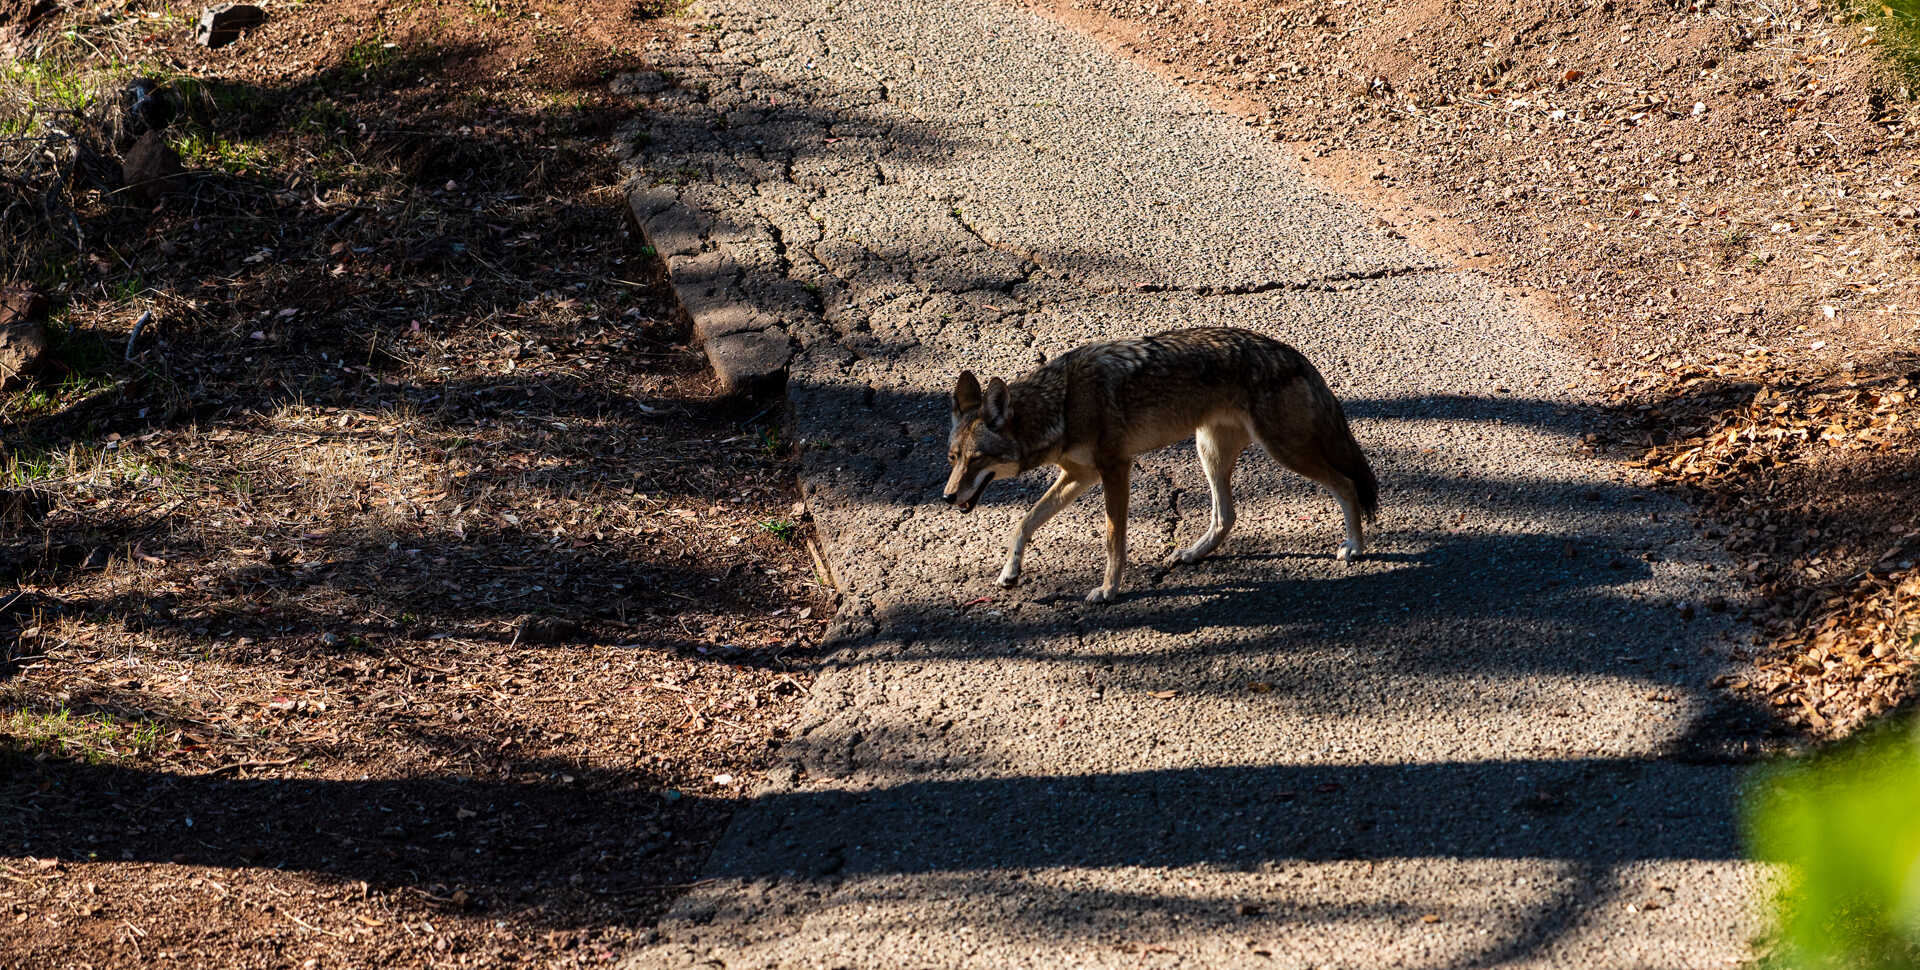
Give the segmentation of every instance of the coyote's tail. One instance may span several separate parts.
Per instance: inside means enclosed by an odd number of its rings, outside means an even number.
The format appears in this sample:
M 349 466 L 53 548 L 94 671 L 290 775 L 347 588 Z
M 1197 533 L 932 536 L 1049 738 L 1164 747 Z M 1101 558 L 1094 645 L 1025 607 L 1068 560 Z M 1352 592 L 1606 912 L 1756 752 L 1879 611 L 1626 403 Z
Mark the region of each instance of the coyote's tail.
M 1366 519 L 1370 521 L 1376 519 L 1378 508 L 1378 483 L 1369 463 L 1352 434 L 1343 411 L 1336 400 L 1332 410 L 1332 419 L 1324 429 L 1322 439 L 1323 456 L 1331 467 L 1354 483 L 1358 504 Z

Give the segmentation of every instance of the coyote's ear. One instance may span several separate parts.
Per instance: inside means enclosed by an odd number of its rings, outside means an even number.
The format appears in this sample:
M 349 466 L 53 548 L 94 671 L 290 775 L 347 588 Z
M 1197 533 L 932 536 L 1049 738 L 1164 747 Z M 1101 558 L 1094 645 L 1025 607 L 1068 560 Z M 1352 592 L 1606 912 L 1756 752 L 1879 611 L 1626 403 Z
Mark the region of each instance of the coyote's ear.
M 969 370 L 963 370 L 959 376 L 953 394 L 953 409 L 956 414 L 970 412 L 980 407 L 982 396 L 981 387 L 975 375 Z
M 1007 419 L 1009 404 L 1009 386 L 1001 379 L 995 376 L 986 387 L 983 405 L 983 415 L 988 425 L 995 428 L 1004 427 Z

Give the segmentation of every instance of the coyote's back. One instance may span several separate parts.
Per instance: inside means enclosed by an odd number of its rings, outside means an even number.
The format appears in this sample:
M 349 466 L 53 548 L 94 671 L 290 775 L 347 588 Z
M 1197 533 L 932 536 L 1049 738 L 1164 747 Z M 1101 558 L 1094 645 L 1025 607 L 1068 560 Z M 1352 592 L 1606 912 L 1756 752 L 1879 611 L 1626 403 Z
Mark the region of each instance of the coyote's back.
M 1100 441 L 1117 435 L 1136 446 L 1123 449 L 1134 455 L 1177 441 L 1207 426 L 1231 422 L 1232 414 L 1244 415 L 1249 435 L 1291 468 L 1295 460 L 1322 464 L 1353 482 L 1360 507 L 1368 519 L 1378 514 L 1377 480 L 1351 433 L 1343 408 L 1315 367 L 1291 345 L 1240 328 L 1195 328 L 1080 346 L 1040 369 L 1034 379 L 1056 369 L 1066 389 L 1095 392 L 1069 395 L 1066 433 L 1074 441 Z

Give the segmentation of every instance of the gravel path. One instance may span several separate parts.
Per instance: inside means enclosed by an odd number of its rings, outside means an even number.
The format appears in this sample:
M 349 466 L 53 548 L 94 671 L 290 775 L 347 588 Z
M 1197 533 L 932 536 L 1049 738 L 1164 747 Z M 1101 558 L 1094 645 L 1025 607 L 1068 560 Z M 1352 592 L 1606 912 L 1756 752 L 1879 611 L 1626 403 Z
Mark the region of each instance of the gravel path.
M 1709 682 L 1736 632 L 1719 613 L 1678 607 L 1735 593 L 1719 551 L 1690 532 L 1685 507 L 1635 488 L 1582 450 L 1585 363 L 1471 272 L 1457 271 L 1368 225 L 1363 214 L 1305 181 L 1269 141 L 1067 30 L 1022 11 L 978 0 L 712 0 L 640 129 L 635 204 L 708 336 L 742 330 L 796 348 L 790 387 L 809 503 L 849 598 L 837 623 L 843 648 L 823 668 L 786 770 L 760 784 L 709 866 L 632 966 L 1441 966 L 1720 967 L 1745 954 L 1759 873 L 1740 859 L 1732 805 L 1738 772 L 1707 738 L 1724 713 Z M 998 486 L 969 518 L 941 505 L 948 389 L 959 367 L 1012 377 L 1082 341 L 1198 324 L 1246 325 L 1291 342 L 1316 362 L 1343 400 L 1382 481 L 1383 520 L 1364 561 L 1336 563 L 1340 519 L 1333 500 L 1254 453 L 1236 475 L 1240 524 L 1213 560 L 1166 573 L 1150 565 L 1205 528 L 1206 488 L 1189 447 L 1143 456 L 1135 476 L 1128 595 L 1109 608 L 1079 602 L 1100 571 L 1099 501 L 1084 498 L 1035 539 L 1020 589 L 992 586 L 1012 521 L 1046 484 L 1042 474 Z

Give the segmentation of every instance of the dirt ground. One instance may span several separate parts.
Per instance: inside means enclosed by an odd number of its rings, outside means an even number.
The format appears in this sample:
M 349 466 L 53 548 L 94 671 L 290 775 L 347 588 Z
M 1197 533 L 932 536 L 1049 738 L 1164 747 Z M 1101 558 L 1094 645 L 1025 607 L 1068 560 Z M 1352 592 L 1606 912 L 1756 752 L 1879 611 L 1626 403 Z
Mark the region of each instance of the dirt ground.
M 627 3 L 348 1 L 268 7 L 267 23 L 229 47 L 207 52 L 191 42 L 192 5 L 146 2 L 67 5 L 10 24 L 7 58 L 43 68 L 0 73 L 16 122 L 35 106 L 87 144 L 44 227 L 10 208 L 3 284 L 31 283 L 51 298 L 56 365 L 0 403 L 0 942 L 9 967 L 572 966 L 611 961 L 689 879 L 793 714 L 833 596 L 817 579 L 778 412 L 719 398 L 671 312 L 653 260 L 623 226 L 610 132 L 634 111 L 607 83 L 671 38 L 652 8 Z M 180 109 L 167 134 L 184 170 L 153 191 L 129 189 L 115 159 L 119 88 L 137 74 L 156 78 Z
M 1741 561 L 1752 602 L 1713 605 L 1749 613 L 1763 632 L 1750 669 L 1726 684 L 1808 737 L 1834 737 L 1913 699 L 1920 656 L 1920 408 L 1920 183 L 1920 102 L 1915 101 L 1914 25 L 1866 8 L 1804 0 L 1502 0 L 1478 5 L 1439 0 L 1034 0 L 1037 6 L 1262 127 L 1296 151 L 1303 167 L 1368 204 L 1385 224 L 1494 277 L 1562 326 L 1593 354 L 1586 380 L 1611 389 L 1617 407 L 1590 444 L 1695 498 Z

